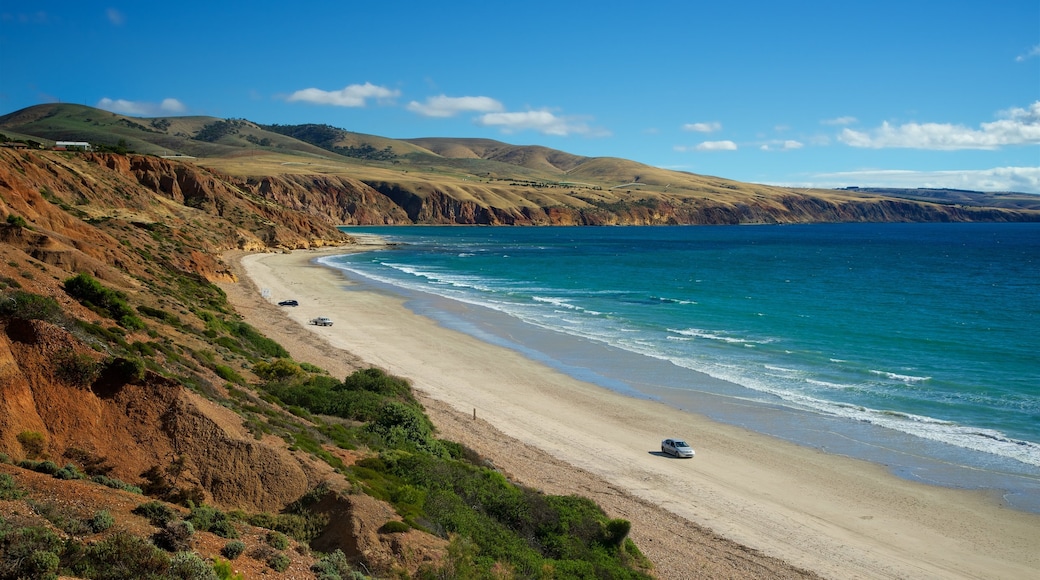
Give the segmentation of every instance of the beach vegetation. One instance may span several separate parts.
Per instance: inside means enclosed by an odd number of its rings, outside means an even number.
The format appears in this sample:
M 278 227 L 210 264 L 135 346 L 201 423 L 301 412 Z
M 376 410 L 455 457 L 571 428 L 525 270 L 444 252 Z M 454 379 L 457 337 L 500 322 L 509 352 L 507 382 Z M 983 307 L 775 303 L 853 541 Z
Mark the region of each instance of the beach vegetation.
M 143 322 L 129 305 L 125 294 L 106 287 L 88 273 L 81 273 L 64 281 L 64 289 L 69 295 L 97 313 L 115 320 L 119 325 L 130 330 L 139 330 L 145 327 Z
M 441 536 L 451 542 L 446 562 L 426 570 L 419 577 L 489 577 L 493 570 L 511 569 L 517 577 L 535 577 L 548 568 L 558 577 L 617 578 L 646 578 L 650 564 L 628 536 L 631 526 L 627 520 L 609 518 L 596 503 L 584 497 L 548 495 L 510 482 L 499 472 L 485 465 L 476 453 L 462 445 L 436 439 L 434 426 L 414 396 L 408 382 L 377 369 L 360 370 L 341 381 L 325 375 L 315 375 L 289 360 L 257 364 L 253 371 L 262 378 L 261 389 L 276 403 L 308 412 L 314 418 L 329 416 L 346 420 L 320 430 L 336 437 L 339 445 L 356 445 L 369 449 L 373 454 L 341 469 L 352 483 L 369 495 L 392 504 L 402 520 L 382 531 L 387 534 L 414 528 Z
M 230 560 L 237 559 L 245 550 L 245 544 L 240 540 L 233 540 L 226 543 L 222 549 L 221 552 L 224 556 Z
M 15 290 L 0 297 L 0 315 L 29 320 L 43 320 L 53 322 L 61 320 L 64 315 L 61 305 L 53 298 L 19 290 Z

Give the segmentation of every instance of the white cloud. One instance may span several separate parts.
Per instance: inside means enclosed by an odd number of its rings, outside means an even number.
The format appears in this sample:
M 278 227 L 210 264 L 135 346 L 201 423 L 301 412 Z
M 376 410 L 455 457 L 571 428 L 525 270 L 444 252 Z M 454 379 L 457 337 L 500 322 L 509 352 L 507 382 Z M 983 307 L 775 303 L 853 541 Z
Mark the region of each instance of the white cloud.
M 591 136 L 607 136 L 607 131 L 592 128 L 575 118 L 558 116 L 547 110 L 520 112 L 495 112 L 482 115 L 475 120 L 477 124 L 490 127 L 497 127 L 506 133 L 513 133 L 518 131 L 533 130 L 546 135 L 565 136 L 576 134 Z
M 764 151 L 787 151 L 801 149 L 805 144 L 795 140 L 776 140 L 762 145 L 760 149 Z
M 479 96 L 451 97 L 440 95 L 427 98 L 425 103 L 413 101 L 407 105 L 407 110 L 429 117 L 452 117 L 461 112 L 472 111 L 484 113 L 498 112 L 503 110 L 503 105 L 498 101 L 489 97 Z
M 160 110 L 164 112 L 177 113 L 185 112 L 186 108 L 179 100 L 172 98 L 166 98 L 160 104 Z
M 1040 44 L 1033 46 L 1030 50 L 1023 54 L 1016 57 L 1016 62 L 1023 62 L 1031 58 L 1040 56 Z
M 185 105 L 175 98 L 167 98 L 159 103 L 140 101 L 133 101 L 121 99 L 111 99 L 106 97 L 99 100 L 96 107 L 101 109 L 120 114 L 138 116 L 152 116 L 166 114 L 175 114 L 184 112 L 186 109 Z
M 821 120 L 821 124 L 828 125 L 834 125 L 841 126 L 854 124 L 859 121 L 856 117 L 852 116 L 842 116 L 837 118 Z
M 1036 101 L 1026 109 L 1016 108 L 1001 112 L 1002 119 L 989 123 L 982 123 L 977 130 L 960 125 L 933 123 L 909 123 L 897 126 L 884 122 L 880 128 L 863 132 L 846 128 L 838 136 L 839 140 L 853 147 L 872 148 L 911 148 L 937 150 L 992 149 L 1010 145 L 1040 145 L 1040 101 Z
M 728 140 L 723 140 L 719 141 L 705 141 L 695 146 L 695 150 L 700 151 L 726 151 L 737 150 L 738 148 L 735 142 Z
M 697 123 L 688 123 L 683 125 L 682 128 L 685 131 L 689 131 L 707 133 L 714 132 L 722 129 L 722 125 L 718 122 L 699 122 Z
M 365 107 L 369 99 L 386 100 L 399 96 L 400 91 L 378 86 L 367 82 L 363 85 L 350 85 L 342 89 L 334 91 L 327 91 L 315 88 L 308 88 L 294 92 L 286 99 L 290 102 L 300 101 L 314 104 L 347 107 Z
M 775 184 L 797 187 L 819 187 L 832 188 L 854 186 L 871 187 L 922 188 L 946 188 L 990 192 L 1014 191 L 1028 193 L 1040 194 L 1040 167 L 1001 167 L 977 170 L 923 171 L 905 170 L 886 170 L 882 169 L 814 174 L 808 181 L 795 184 Z
M 114 8 L 108 8 L 106 11 L 106 16 L 111 24 L 117 26 L 121 26 L 125 21 L 125 16 L 118 10 Z

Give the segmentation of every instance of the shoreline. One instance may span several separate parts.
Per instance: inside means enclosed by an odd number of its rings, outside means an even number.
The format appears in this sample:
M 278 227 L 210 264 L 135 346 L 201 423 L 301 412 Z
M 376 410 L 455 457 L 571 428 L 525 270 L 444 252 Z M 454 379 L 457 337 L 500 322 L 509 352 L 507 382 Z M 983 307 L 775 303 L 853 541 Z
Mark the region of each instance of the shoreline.
M 423 396 L 442 435 L 452 439 L 480 423 L 547 455 L 524 464 L 511 448 L 465 443 L 490 458 L 519 482 L 553 493 L 582 493 L 603 504 L 602 497 L 627 496 L 650 512 L 658 508 L 678 519 L 672 526 L 689 525 L 710 539 L 695 544 L 740 553 L 746 564 L 757 557 L 770 565 L 746 576 L 792 577 L 800 573 L 783 562 L 829 577 L 1026 577 L 1040 567 L 1034 543 L 1040 538 L 1040 516 L 1008 509 L 984 492 L 935 487 L 898 478 L 880 466 L 800 446 L 724 424 L 653 401 L 636 399 L 572 378 L 510 350 L 443 327 L 406 309 L 401 298 L 374 291 L 361 291 L 336 269 L 312 263 L 314 258 L 362 250 L 362 245 L 278 254 L 229 254 L 225 259 L 239 271 L 240 283 L 222 285 L 245 320 L 289 348 L 289 340 L 312 339 L 321 359 L 300 358 L 334 371 L 325 361 L 333 358 L 357 366 L 376 366 L 408 379 Z M 693 556 L 668 559 L 665 538 L 647 532 L 661 512 L 642 523 L 628 513 L 610 513 L 633 521 L 633 539 L 656 564 L 661 578 L 731 574 L 721 567 L 712 575 Z M 660 456 L 656 448 L 663 436 L 685 436 L 694 442 L 698 457 L 682 461 Z M 551 458 L 558 474 L 572 466 L 578 478 L 539 473 Z M 305 323 L 314 316 L 330 316 L 336 325 L 312 328 Z M 300 307 L 279 310 L 274 301 L 297 297 Z M 676 546 L 687 551 L 692 540 L 684 535 Z M 268 289 L 270 300 L 263 300 L 258 289 Z M 574 483 L 599 479 L 604 483 Z

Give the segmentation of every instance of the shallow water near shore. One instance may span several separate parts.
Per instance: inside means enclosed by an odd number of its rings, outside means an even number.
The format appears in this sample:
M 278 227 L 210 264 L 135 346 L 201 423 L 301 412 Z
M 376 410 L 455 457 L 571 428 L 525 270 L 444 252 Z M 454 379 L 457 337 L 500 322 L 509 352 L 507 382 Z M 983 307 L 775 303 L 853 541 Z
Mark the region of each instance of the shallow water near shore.
M 992 491 L 1014 508 L 1040 513 L 1040 367 L 1034 349 L 1040 342 L 1040 224 L 850 224 L 770 227 L 542 228 L 406 227 L 343 229 L 382 237 L 400 245 L 384 250 L 321 259 L 322 263 L 346 271 L 353 280 L 406 296 L 409 308 L 448 327 L 521 352 L 533 360 L 629 396 L 655 399 L 718 420 L 826 451 L 881 463 L 901 477 L 940 485 Z

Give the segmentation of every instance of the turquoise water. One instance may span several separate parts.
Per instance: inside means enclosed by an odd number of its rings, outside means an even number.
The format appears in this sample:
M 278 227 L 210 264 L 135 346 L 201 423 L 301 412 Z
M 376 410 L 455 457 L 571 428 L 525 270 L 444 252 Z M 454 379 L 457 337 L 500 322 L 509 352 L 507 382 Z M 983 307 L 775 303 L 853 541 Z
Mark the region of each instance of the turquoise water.
M 520 351 L 533 359 L 631 396 L 653 398 L 724 421 L 825 450 L 883 463 L 900 476 L 944 485 L 994 490 L 1014 507 L 1040 512 L 1040 229 L 1040 224 L 828 224 L 824 225 L 583 228 L 392 227 L 344 228 L 348 232 L 376 234 L 400 245 L 391 249 L 324 259 L 357 280 L 407 295 L 411 307 L 443 324 Z

